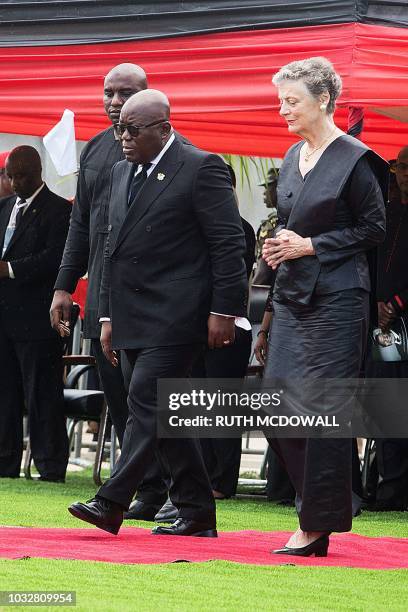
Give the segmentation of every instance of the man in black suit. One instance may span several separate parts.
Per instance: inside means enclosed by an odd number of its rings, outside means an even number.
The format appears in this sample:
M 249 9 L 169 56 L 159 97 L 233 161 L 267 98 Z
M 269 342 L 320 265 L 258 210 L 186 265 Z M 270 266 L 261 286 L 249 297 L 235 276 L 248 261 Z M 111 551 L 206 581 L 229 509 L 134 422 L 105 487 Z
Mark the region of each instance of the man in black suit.
M 109 235 L 103 271 L 100 313 L 103 320 L 101 342 L 105 354 L 112 363 L 116 363 L 115 349 L 122 349 L 124 372 L 129 384 L 129 413 L 121 456 L 110 479 L 100 488 L 96 497 L 89 503 L 75 503 L 69 509 L 74 516 L 115 534 L 119 531 L 125 509 L 129 506 L 134 485 L 140 481 L 146 468 L 157 450 L 170 468 L 171 480 L 170 497 L 179 511 L 178 519 L 169 527 L 155 527 L 154 534 L 215 537 L 215 505 L 209 481 L 196 439 L 156 439 L 157 383 L 158 378 L 186 377 L 206 341 L 210 347 L 221 347 L 234 341 L 234 316 L 245 316 L 247 282 L 243 257 L 245 241 L 228 171 L 223 161 L 218 157 L 175 139 L 169 119 L 169 104 L 165 94 L 155 90 L 145 90 L 134 95 L 123 106 L 119 128 L 126 160 L 115 165 L 112 173 Z
M 131 64 L 120 64 L 112 69 L 104 78 L 104 107 L 112 125 L 91 139 L 84 149 L 81 155 L 76 198 L 72 210 L 72 214 L 68 236 L 55 286 L 55 292 L 51 308 L 51 318 L 54 328 L 58 329 L 62 319 L 68 324 L 72 305 L 72 295 L 80 278 L 88 271 L 88 282 L 84 326 L 84 337 L 91 339 L 92 351 L 96 358 L 99 372 L 111 416 L 120 444 L 122 443 L 127 417 L 126 394 L 120 369 L 113 368 L 103 356 L 100 345 L 100 326 L 98 318 L 99 297 L 102 269 L 104 241 L 107 233 L 110 172 L 113 165 L 124 158 L 120 141 L 115 133 L 114 126 L 119 120 L 120 111 L 125 101 L 133 94 L 147 87 L 146 75 L 141 67 Z
M 103 99 L 105 111 L 112 125 L 91 139 L 81 154 L 77 191 L 72 213 L 68 236 L 59 272 L 55 284 L 55 291 L 51 309 L 51 323 L 57 331 L 62 320 L 69 324 L 69 316 L 72 305 L 72 295 L 80 278 L 88 271 L 88 281 L 84 325 L 84 337 L 91 339 L 91 350 L 96 359 L 99 373 L 112 421 L 121 447 L 128 414 L 127 397 L 121 368 L 114 368 L 104 357 L 100 343 L 100 324 L 98 320 L 99 299 L 104 247 L 108 224 L 109 185 L 111 169 L 119 161 L 124 159 L 122 146 L 113 126 L 119 122 L 120 112 L 125 101 L 133 94 L 147 88 L 147 78 L 143 69 L 136 64 L 124 63 L 116 66 L 109 71 L 104 80 Z M 162 477 L 162 470 L 155 460 L 146 470 L 145 478 L 138 491 L 137 498 L 132 507 L 129 518 L 144 520 L 152 520 L 167 498 L 167 486 Z
M 63 410 L 62 361 L 62 342 L 56 332 L 50 328 L 48 312 L 52 297 L 53 288 L 68 229 L 71 206 L 68 201 L 51 192 L 43 182 L 40 156 L 32 146 L 19 146 L 11 151 L 6 163 L 6 171 L 15 194 L 2 199 L 0 206 L 0 394 L 1 401 L 0 422 L 0 477 L 19 477 L 23 446 L 22 417 L 25 403 L 29 417 L 30 440 L 33 458 L 42 480 L 64 481 L 68 458 L 68 443 Z

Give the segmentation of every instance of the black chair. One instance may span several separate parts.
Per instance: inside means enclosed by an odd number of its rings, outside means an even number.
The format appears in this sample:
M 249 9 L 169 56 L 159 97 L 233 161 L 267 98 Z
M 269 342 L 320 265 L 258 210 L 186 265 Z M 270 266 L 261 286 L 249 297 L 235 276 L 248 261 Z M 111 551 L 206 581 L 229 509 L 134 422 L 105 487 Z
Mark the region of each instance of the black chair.
M 65 366 L 70 369 L 69 373 L 66 378 L 64 392 L 64 412 L 68 422 L 68 431 L 69 447 L 71 449 L 76 425 L 81 421 L 95 421 L 100 423 L 93 471 L 93 478 L 96 485 L 100 486 L 102 483 L 100 475 L 106 436 L 107 408 L 103 392 L 99 390 L 85 390 L 76 388 L 81 377 L 92 368 L 96 367 L 96 361 L 93 356 L 81 355 L 63 355 L 63 361 Z M 24 465 L 24 474 L 27 479 L 31 479 L 31 448 L 28 440 Z

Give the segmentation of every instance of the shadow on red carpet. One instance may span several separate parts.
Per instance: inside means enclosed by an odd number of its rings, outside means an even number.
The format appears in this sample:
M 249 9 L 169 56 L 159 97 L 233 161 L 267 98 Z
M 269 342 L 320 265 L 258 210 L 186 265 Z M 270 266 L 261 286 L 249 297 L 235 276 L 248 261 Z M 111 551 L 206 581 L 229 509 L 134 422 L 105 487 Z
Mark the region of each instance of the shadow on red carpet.
M 307 566 L 328 566 L 379 569 L 391 569 L 408 568 L 408 539 L 386 538 L 372 538 L 349 533 L 333 535 L 330 540 L 329 554 L 327 558 L 299 558 L 283 555 L 272 555 L 270 551 L 283 545 L 287 540 L 288 534 L 284 532 L 268 532 L 246 531 L 219 533 L 218 539 L 187 537 L 153 536 L 149 529 L 135 528 L 122 528 L 118 536 L 113 536 L 96 529 L 0 527 L 0 557 L 11 559 L 30 557 L 85 560 L 129 564 L 147 564 L 168 563 L 180 561 L 201 562 L 212 560 L 226 560 L 245 564 L 272 565 L 293 564 Z

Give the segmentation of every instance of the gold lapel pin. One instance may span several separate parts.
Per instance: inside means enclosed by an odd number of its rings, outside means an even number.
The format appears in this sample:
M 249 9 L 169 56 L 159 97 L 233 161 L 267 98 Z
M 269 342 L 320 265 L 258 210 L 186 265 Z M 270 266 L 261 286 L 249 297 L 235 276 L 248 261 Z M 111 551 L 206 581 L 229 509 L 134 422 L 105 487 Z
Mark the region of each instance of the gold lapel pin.
M 162 173 L 158 173 L 157 175 L 157 179 L 160 181 L 164 180 L 165 176 L 166 175 Z

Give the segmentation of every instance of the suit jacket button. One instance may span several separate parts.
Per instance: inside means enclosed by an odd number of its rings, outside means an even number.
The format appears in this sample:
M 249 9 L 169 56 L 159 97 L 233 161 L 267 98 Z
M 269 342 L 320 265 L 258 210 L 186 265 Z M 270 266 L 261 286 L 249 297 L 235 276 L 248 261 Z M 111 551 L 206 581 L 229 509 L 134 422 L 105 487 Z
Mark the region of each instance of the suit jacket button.
M 151 231 L 152 227 L 149 225 L 146 226 L 146 231 L 149 232 Z
M 287 191 L 285 194 L 285 196 L 289 198 L 290 197 L 292 196 L 292 191 Z
M 139 259 L 135 257 L 135 258 L 132 259 L 132 263 L 136 264 L 139 263 Z
M 109 230 L 107 231 L 111 231 L 112 230 L 112 226 L 113 225 L 109 224 L 107 229 Z

